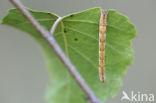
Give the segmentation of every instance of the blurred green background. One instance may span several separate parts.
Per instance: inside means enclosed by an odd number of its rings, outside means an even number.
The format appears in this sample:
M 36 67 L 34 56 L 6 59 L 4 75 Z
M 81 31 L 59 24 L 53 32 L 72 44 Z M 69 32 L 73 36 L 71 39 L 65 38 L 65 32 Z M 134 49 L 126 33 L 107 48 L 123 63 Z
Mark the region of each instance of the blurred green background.
M 131 22 L 135 24 L 137 29 L 137 37 L 133 41 L 133 46 L 135 53 L 135 61 L 134 65 L 128 67 L 128 71 L 127 76 L 122 79 L 124 84 L 117 96 L 113 99 L 109 99 L 107 103 L 125 103 L 119 99 L 122 97 L 122 91 L 126 91 L 128 93 L 132 92 L 130 91 L 145 93 L 151 93 L 156 95 L 156 80 L 155 82 L 156 74 L 156 39 L 156 5 L 156 0 L 21 0 L 25 6 L 34 10 L 42 11 L 46 11 L 55 13 L 60 16 L 63 16 L 75 12 L 94 7 L 99 6 L 105 9 L 115 9 L 129 17 Z M 39 46 L 30 36 L 25 33 L 13 28 L 4 25 L 0 27 L 0 103 L 47 103 L 44 97 L 45 92 L 48 81 L 48 74 L 47 70 L 45 66 L 44 57 L 41 50 Z M 8 9 L 13 7 L 8 0 L 0 0 L 0 20 L 6 15 Z

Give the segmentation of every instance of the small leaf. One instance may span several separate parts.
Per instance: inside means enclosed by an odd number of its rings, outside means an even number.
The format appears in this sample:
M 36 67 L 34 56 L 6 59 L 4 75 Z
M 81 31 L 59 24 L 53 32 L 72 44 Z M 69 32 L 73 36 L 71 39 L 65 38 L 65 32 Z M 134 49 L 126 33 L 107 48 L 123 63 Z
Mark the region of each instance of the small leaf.
M 99 79 L 98 70 L 98 60 L 99 53 L 98 46 L 99 42 L 98 40 L 99 32 L 99 28 L 100 8 L 93 8 L 82 12 L 69 15 L 64 17 L 62 21 L 58 25 L 55 32 L 54 36 L 57 41 L 66 54 L 77 68 L 80 73 L 84 78 L 99 99 L 104 103 L 107 99 L 115 96 L 119 90 L 122 85 L 121 77 L 126 74 L 126 67 L 133 63 L 133 49 L 131 48 L 131 44 L 130 40 L 136 36 L 135 26 L 128 21 L 128 18 L 122 15 L 114 10 L 109 10 L 109 13 L 107 17 L 107 25 L 106 52 L 105 56 L 106 56 L 105 62 L 106 66 L 106 83 L 101 83 Z M 28 33 L 36 39 L 40 44 L 45 54 L 47 66 L 48 66 L 50 77 L 50 83 L 48 87 L 47 94 L 46 96 L 49 103 L 87 103 L 87 98 L 79 86 L 71 76 L 70 74 L 46 42 L 41 37 L 38 33 L 18 10 L 14 9 L 10 9 L 6 17 L 2 20 L 2 24 L 6 24 L 15 27 Z M 40 12 L 29 10 L 35 18 L 45 29 L 49 30 L 54 22 L 58 17 L 55 15 L 50 13 Z

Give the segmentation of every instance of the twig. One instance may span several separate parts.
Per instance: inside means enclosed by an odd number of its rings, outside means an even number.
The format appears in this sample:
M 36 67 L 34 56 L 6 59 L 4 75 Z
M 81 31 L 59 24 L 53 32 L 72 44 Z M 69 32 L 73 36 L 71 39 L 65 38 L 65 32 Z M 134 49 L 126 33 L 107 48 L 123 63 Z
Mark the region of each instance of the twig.
M 34 27 L 39 33 L 47 42 L 50 46 L 51 47 L 52 47 L 54 51 L 57 55 L 67 68 L 75 79 L 82 89 L 86 94 L 87 95 L 90 102 L 93 103 L 100 103 L 100 102 L 96 97 L 92 90 L 89 87 L 85 81 L 81 76 L 75 67 L 67 57 L 57 43 L 53 37 L 54 36 L 51 36 L 50 32 L 47 31 L 41 27 L 41 26 L 34 18 L 25 8 L 23 4 L 18 0 L 10 0 L 21 12 L 28 20 Z

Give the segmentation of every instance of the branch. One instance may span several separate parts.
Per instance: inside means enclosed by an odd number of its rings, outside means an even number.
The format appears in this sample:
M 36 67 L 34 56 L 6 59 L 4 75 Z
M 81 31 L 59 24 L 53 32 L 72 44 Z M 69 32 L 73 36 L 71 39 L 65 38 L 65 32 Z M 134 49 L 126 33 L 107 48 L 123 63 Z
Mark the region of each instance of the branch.
M 70 72 L 71 74 L 75 79 L 82 89 L 86 94 L 87 95 L 90 102 L 93 103 L 100 103 L 100 102 L 96 97 L 92 90 L 89 87 L 85 81 L 81 76 L 74 65 L 71 62 L 67 57 L 59 46 L 58 44 L 53 37 L 54 36 L 51 36 L 50 32 L 47 31 L 41 27 L 41 26 L 32 16 L 25 8 L 23 4 L 18 0 L 10 0 L 14 5 L 14 6 L 18 8 L 21 12 L 28 20 L 39 33 L 47 42 L 57 55 L 67 68 Z M 57 23 L 55 23 L 54 27 L 53 25 L 52 33 L 54 33 Z

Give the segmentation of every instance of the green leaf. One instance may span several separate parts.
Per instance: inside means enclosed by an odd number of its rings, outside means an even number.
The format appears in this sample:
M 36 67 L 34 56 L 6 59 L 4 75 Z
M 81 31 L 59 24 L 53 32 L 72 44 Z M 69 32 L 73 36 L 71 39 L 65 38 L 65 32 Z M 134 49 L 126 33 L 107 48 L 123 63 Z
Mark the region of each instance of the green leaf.
M 119 90 L 122 85 L 122 76 L 126 74 L 126 67 L 133 63 L 134 56 L 133 55 L 133 49 L 131 48 L 131 44 L 130 40 L 136 36 L 135 26 L 129 22 L 127 17 L 126 17 L 114 10 L 109 10 L 109 13 L 107 17 L 107 26 L 106 51 L 105 56 L 106 56 L 105 60 L 106 68 L 106 83 L 101 83 L 99 79 L 98 70 L 98 60 L 99 52 L 98 48 L 99 42 L 98 38 L 99 34 L 99 28 L 100 8 L 93 8 L 82 12 L 69 15 L 64 17 L 57 27 L 54 36 L 57 41 L 66 54 L 77 68 L 80 73 L 84 78 L 99 99 L 104 103 L 107 99 L 115 96 Z M 18 10 L 14 9 L 10 9 L 6 17 L 2 20 L 2 24 L 6 24 L 17 28 L 26 32 L 35 38 L 41 46 L 44 52 L 46 58 L 46 62 L 49 70 L 50 78 L 50 83 L 48 87 L 46 97 L 49 103 L 87 103 L 87 98 L 81 89 L 72 77 L 65 67 L 60 61 L 53 51 L 45 41 L 41 37 L 38 33 Z M 55 14 L 43 12 L 40 12 L 29 10 L 35 18 L 45 29 L 49 30 L 54 22 L 58 18 Z

